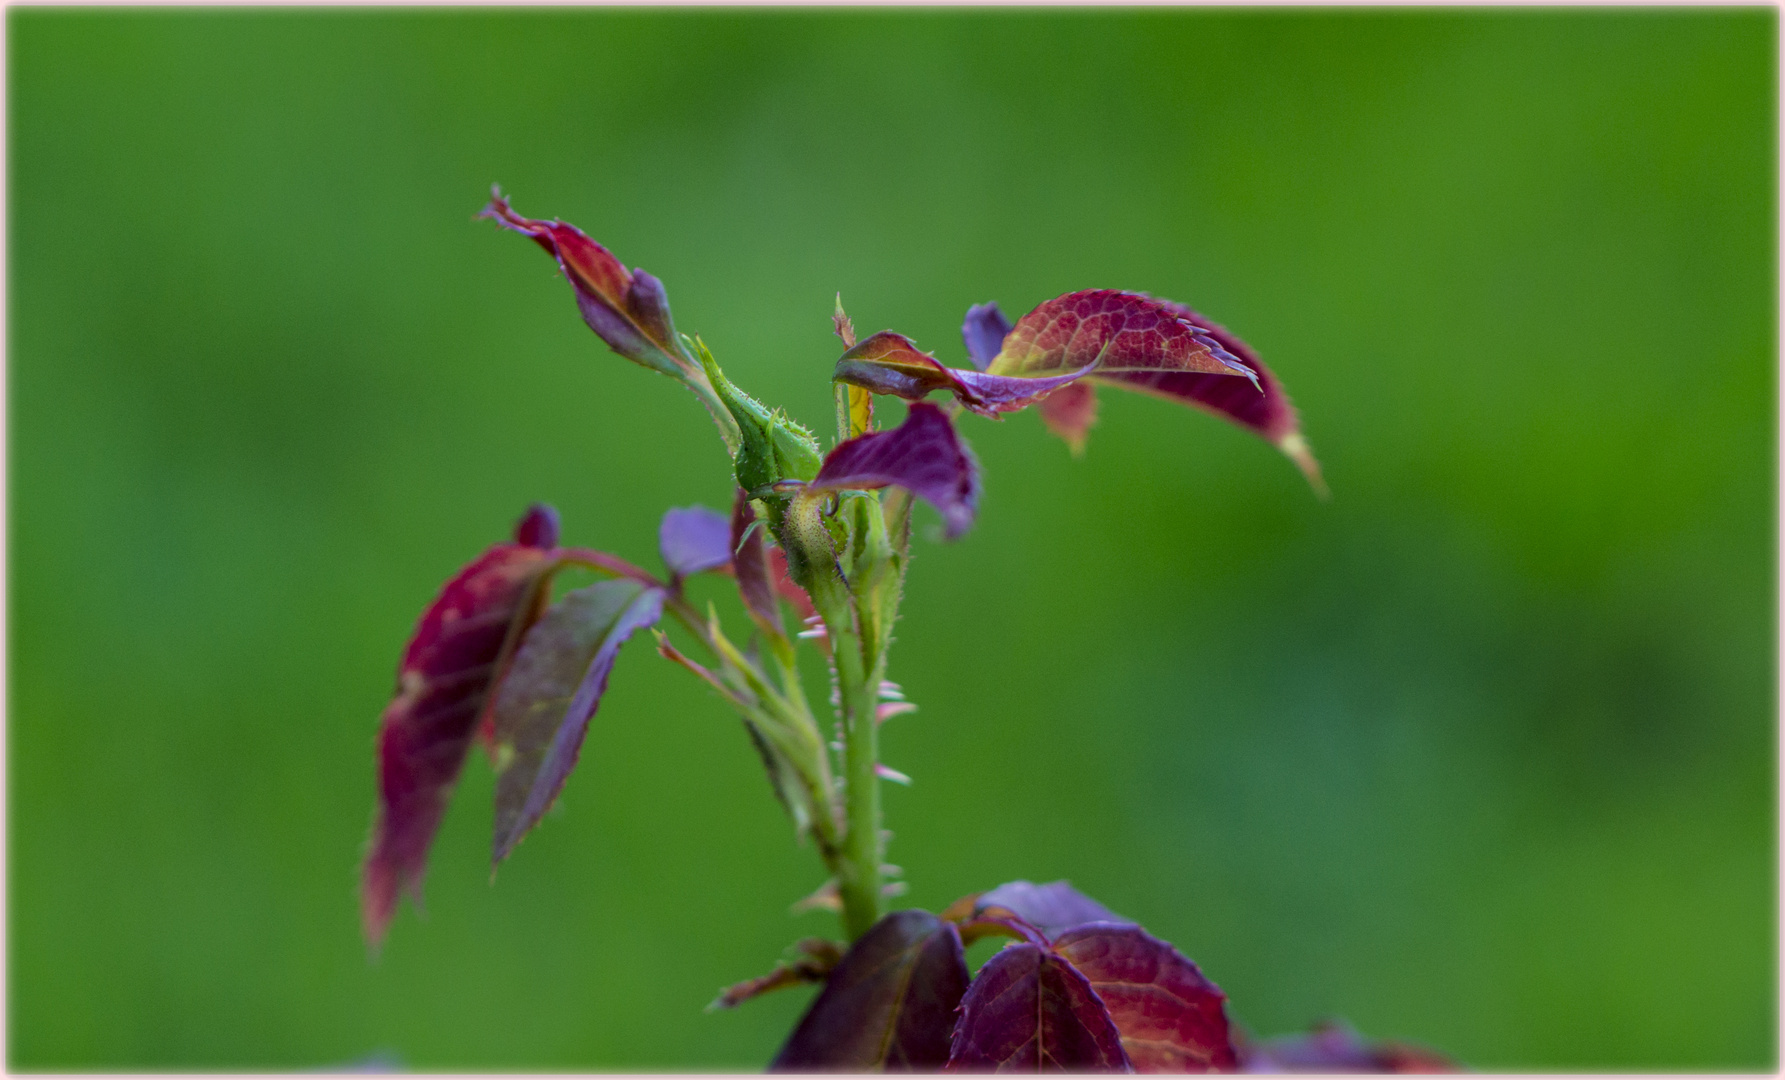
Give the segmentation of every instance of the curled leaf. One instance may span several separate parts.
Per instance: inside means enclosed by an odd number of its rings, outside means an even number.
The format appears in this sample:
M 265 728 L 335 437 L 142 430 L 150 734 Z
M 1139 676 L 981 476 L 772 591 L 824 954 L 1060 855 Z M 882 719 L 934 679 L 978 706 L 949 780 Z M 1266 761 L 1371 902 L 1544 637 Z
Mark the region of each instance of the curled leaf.
M 935 1070 L 949 1061 L 949 1041 L 956 1009 L 967 987 L 968 975 L 960 939 L 952 925 L 921 910 L 906 910 L 884 916 L 851 946 L 769 1067 L 771 1071 L 857 1072 Z
M 665 513 L 660 526 L 660 550 L 664 561 L 674 578 L 680 579 L 696 573 L 728 567 L 732 560 L 732 546 L 730 542 L 730 522 L 725 516 L 700 505 L 686 508 L 674 508 Z
M 1053 941 L 1053 949 L 1088 979 L 1118 1029 L 1125 1050 L 1137 1073 L 1170 1073 L 1233 1071 L 1237 1065 L 1224 1008 L 1225 995 L 1171 945 L 1152 937 L 1137 926 L 1090 922 L 1062 933 Z
M 499 862 L 548 810 L 576 762 L 590 719 L 597 709 L 619 649 L 636 630 L 654 625 L 662 613 L 665 590 L 624 579 L 602 581 L 566 594 L 528 631 L 496 696 L 494 707 L 497 783 L 493 862 Z
M 918 401 L 911 406 L 905 422 L 894 430 L 863 435 L 834 447 L 806 489 L 812 493 L 849 489 L 874 489 L 891 485 L 902 487 L 935 506 L 943 515 L 947 536 L 956 538 L 973 523 L 979 494 L 978 466 L 941 409 Z
M 362 913 L 366 936 L 375 944 L 382 940 L 402 891 L 418 901 L 428 851 L 474 735 L 488 706 L 491 688 L 499 682 L 527 625 L 537 618 L 545 595 L 545 582 L 556 565 L 557 516 L 550 507 L 535 504 L 516 526 L 517 542 L 495 545 L 449 580 L 423 614 L 400 662 L 396 696 L 383 713 L 378 741 L 379 808 L 370 847 L 362 872 Z
M 994 301 L 984 304 L 971 306 L 966 315 L 962 330 L 964 342 L 970 362 L 975 370 L 984 372 L 1001 349 L 1003 340 L 1012 328 L 1008 320 Z
M 575 227 L 559 221 L 534 220 L 517 214 L 498 190 L 493 189 L 491 200 L 479 215 L 529 237 L 554 257 L 574 289 L 579 309 L 587 323 L 615 352 L 642 365 L 687 381 L 702 379 L 698 368 L 680 348 L 663 285 L 657 278 L 641 270 L 630 271 L 604 247 Z
M 858 343 L 840 357 L 832 378 L 870 391 L 917 401 L 937 390 L 951 392 L 963 406 L 981 415 L 992 416 L 1025 408 L 1088 373 L 1093 365 L 1089 362 L 1069 373 L 1034 377 L 1018 377 L 945 367 L 930 354 L 922 352 L 905 336 L 884 330 Z
M 1039 886 L 1022 879 L 999 886 L 978 896 L 971 909 L 976 917 L 993 908 L 1002 908 L 1011 911 L 1052 939 L 1068 929 L 1091 922 L 1131 923 L 1075 889 L 1065 879 Z
M 1040 946 L 1027 942 L 1009 945 L 992 957 L 981 969 L 961 1002 L 960 1015 L 951 1042 L 948 1066 L 951 1071 L 1070 1071 L 1133 1072 L 1116 1026 L 1088 980 L 1070 962 Z

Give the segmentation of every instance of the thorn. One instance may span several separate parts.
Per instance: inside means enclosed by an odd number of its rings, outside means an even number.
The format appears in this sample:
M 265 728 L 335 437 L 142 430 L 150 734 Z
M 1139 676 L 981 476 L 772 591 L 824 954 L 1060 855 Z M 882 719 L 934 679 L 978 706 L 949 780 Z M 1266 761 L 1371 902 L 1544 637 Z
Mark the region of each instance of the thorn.
M 882 875 L 890 877 L 902 877 L 904 872 L 902 867 L 894 864 L 882 864 L 880 868 Z
M 902 688 L 898 684 L 888 681 L 882 681 L 879 688 L 879 696 L 884 700 L 903 700 Z
M 801 914 L 813 910 L 842 911 L 842 905 L 838 892 L 838 886 L 835 878 L 827 880 L 811 894 L 791 905 L 790 911 L 794 914 Z
M 881 704 L 877 707 L 876 714 L 877 722 L 883 723 L 887 720 L 895 716 L 917 711 L 918 706 L 909 702 L 900 701 Z
M 796 636 L 798 639 L 807 640 L 824 639 L 828 637 L 827 631 L 824 627 L 820 626 L 815 628 L 799 632 Z
M 875 768 L 876 775 L 886 780 L 906 786 L 910 786 L 912 782 L 910 777 L 884 764 L 876 763 Z
M 901 881 L 884 884 L 881 889 L 882 898 L 893 898 L 904 895 L 910 890 L 907 883 Z

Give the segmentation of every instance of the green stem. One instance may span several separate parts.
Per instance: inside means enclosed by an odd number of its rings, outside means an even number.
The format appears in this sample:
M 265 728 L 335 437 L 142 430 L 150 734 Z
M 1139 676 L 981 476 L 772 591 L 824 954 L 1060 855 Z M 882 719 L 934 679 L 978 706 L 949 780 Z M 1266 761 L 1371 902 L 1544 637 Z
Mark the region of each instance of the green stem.
M 845 831 L 836 869 L 844 932 L 852 940 L 864 933 L 878 920 L 881 884 L 880 813 L 875 715 L 877 684 L 870 681 L 846 583 L 834 572 L 815 575 L 812 600 L 826 623 L 837 677 L 844 732 Z

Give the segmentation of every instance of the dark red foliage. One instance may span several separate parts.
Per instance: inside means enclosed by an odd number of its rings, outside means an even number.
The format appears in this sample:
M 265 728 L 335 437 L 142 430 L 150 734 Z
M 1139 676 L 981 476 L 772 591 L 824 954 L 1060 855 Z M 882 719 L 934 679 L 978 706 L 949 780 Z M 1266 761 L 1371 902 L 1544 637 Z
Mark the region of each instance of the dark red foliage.
M 1165 1073 L 1232 1071 L 1237 1065 L 1224 1008 L 1225 995 L 1172 946 L 1149 935 L 1137 926 L 1094 922 L 1067 931 L 1054 939 L 1053 948 L 1089 980 L 1121 1034 L 1122 1043 L 1136 1072 Z
M 949 1060 L 949 1038 L 968 980 L 961 941 L 953 925 L 925 911 L 909 910 L 886 915 L 853 944 L 770 1066 L 771 1071 L 857 1072 L 935 1070 Z
M 536 505 L 517 523 L 517 542 L 495 545 L 449 580 L 422 616 L 404 654 L 398 673 L 396 696 L 383 713 L 378 743 L 380 806 L 362 876 L 362 914 L 366 936 L 375 944 L 382 940 L 401 892 L 419 901 L 428 850 L 490 696 L 527 625 L 538 617 L 549 572 L 556 566 L 557 515 L 548 507 Z
M 1079 892 L 1063 879 L 1040 886 L 1022 879 L 1006 883 L 978 896 L 973 905 L 975 915 L 983 915 L 991 908 L 1004 908 L 1014 913 L 1051 940 L 1067 929 L 1086 923 L 1103 922 L 1128 923 L 1098 902 Z
M 951 1043 L 948 1066 L 951 1071 L 1066 1071 L 1133 1072 L 1116 1026 L 1087 978 L 1064 958 L 1033 943 L 1015 943 L 994 955 L 982 968 L 965 995 Z

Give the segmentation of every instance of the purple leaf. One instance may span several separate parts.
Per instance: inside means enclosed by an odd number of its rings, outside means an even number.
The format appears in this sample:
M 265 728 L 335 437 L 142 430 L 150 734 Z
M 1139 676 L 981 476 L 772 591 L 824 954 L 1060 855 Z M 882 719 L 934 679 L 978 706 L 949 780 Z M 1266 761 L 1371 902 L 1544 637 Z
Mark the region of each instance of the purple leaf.
M 362 877 L 362 913 L 366 936 L 374 945 L 383 939 L 401 892 L 419 902 L 428 851 L 488 701 L 527 625 L 537 618 L 545 598 L 545 581 L 558 564 L 556 512 L 536 503 L 516 526 L 517 543 L 496 544 L 452 578 L 422 615 L 400 663 L 396 698 L 384 710 L 378 742 L 380 807 Z
M 1063 880 L 1037 886 L 1023 879 L 1004 884 L 979 896 L 974 904 L 974 915 L 982 915 L 988 908 L 1001 907 L 1014 913 L 1039 930 L 1050 940 L 1069 928 L 1092 922 L 1131 923 L 1080 892 Z
M 700 505 L 686 508 L 673 508 L 664 515 L 660 527 L 660 552 L 674 579 L 684 578 L 696 573 L 728 567 L 732 560 L 732 546 L 730 542 L 730 521 L 724 516 Z
M 764 536 L 766 527 L 758 523 L 747 494 L 740 487 L 736 492 L 728 536 L 740 595 L 750 616 L 767 634 L 784 635 L 772 569 L 770 565 Z
M 807 490 L 873 489 L 891 485 L 901 486 L 936 506 L 943 516 L 948 537 L 957 537 L 970 526 L 975 515 L 979 491 L 977 464 L 957 435 L 947 416 L 937 407 L 920 402 L 912 404 L 904 424 L 890 431 L 871 433 L 844 442 L 831 451 Z
M 506 198 L 493 188 L 491 199 L 479 216 L 491 218 L 504 227 L 528 236 L 554 257 L 574 289 L 579 310 L 590 327 L 618 354 L 655 370 L 686 380 L 704 378 L 698 367 L 681 353 L 662 282 L 644 271 L 630 271 L 604 247 L 573 226 L 561 222 L 529 219 L 514 212 Z
M 939 1070 L 949 1059 L 949 1040 L 956 1010 L 969 983 L 961 942 L 954 926 L 925 911 L 908 910 L 886 915 L 851 946 L 770 1066 L 771 1071 L 853 1072 Z
M 662 613 L 665 591 L 631 579 L 602 581 L 564 595 L 527 633 L 494 700 L 495 752 L 498 772 L 493 862 L 499 862 L 540 819 L 557 796 L 578 757 L 588 724 L 598 706 L 619 648 L 636 630 L 654 625 Z
M 1136 926 L 1093 923 L 1066 931 L 1054 940 L 1053 949 L 1088 979 L 1120 1032 L 1122 1044 L 1137 1073 L 1168 1073 L 1233 1071 L 1237 1065 L 1224 1008 L 1225 995 L 1171 945 L 1152 937 Z
M 1240 1045 L 1240 1070 L 1247 1072 L 1357 1073 L 1440 1073 L 1461 1071 L 1456 1063 L 1429 1049 L 1397 1041 L 1367 1041 L 1348 1025 L 1339 1021 L 1328 1021 L 1317 1025 L 1307 1034 L 1283 1036 Z
M 1032 943 L 1018 943 L 1005 947 L 983 966 L 961 1002 L 960 1017 L 952 1037 L 948 1066 L 951 1071 L 1068 1071 L 1133 1072 L 1114 1022 L 1088 980 L 1066 960 Z
M 968 310 L 962 329 L 964 341 L 970 362 L 975 370 L 984 372 L 1002 347 L 1003 340 L 1012 327 L 995 301 L 984 304 L 971 306 Z
M 1089 373 L 1091 365 L 1063 374 L 1041 377 L 1013 377 L 945 367 L 931 355 L 918 350 L 908 337 L 884 330 L 858 343 L 840 358 L 832 378 L 874 392 L 916 401 L 937 390 L 950 392 L 969 410 L 987 416 L 1023 409 Z

